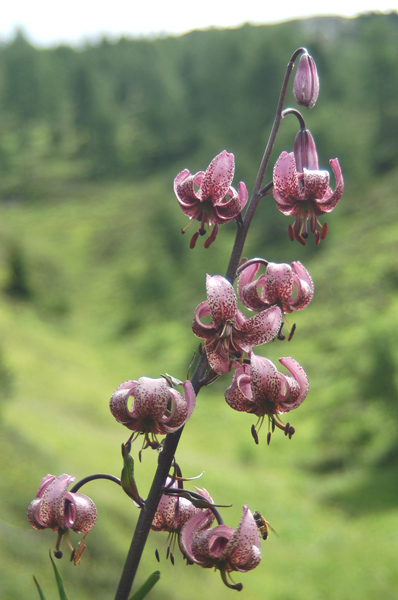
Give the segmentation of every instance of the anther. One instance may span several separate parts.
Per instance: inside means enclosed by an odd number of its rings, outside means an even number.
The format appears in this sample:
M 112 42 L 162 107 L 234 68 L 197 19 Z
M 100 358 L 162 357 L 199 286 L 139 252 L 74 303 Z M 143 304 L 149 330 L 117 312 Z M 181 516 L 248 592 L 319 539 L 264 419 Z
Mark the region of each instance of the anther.
M 258 440 L 258 436 L 254 423 L 251 428 L 251 433 L 253 437 L 256 444 L 258 445 L 259 441 Z
M 195 232 L 191 239 L 190 244 L 190 249 L 193 249 L 195 247 L 196 243 L 197 240 L 199 236 L 199 231 Z
M 157 549 L 155 549 L 155 556 L 157 560 L 157 562 L 160 562 L 160 558 L 159 553 Z
M 268 432 L 267 437 L 267 445 L 269 445 L 271 440 L 271 432 Z
M 295 332 L 296 328 L 296 324 L 294 323 L 292 327 L 288 338 L 288 342 L 291 341 L 292 338 Z

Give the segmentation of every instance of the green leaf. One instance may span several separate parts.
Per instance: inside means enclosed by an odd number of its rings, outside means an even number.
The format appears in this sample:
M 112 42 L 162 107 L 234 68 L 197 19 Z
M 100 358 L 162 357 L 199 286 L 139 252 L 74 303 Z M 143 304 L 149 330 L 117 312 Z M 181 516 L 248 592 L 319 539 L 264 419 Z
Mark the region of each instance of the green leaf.
M 36 578 L 33 576 L 34 581 L 38 590 L 40 598 L 40 600 L 46 600 L 44 595 Z
M 55 575 L 57 585 L 59 594 L 60 600 L 68 600 L 66 593 L 64 589 L 63 582 L 57 568 L 51 555 L 51 550 L 50 552 L 50 559 L 52 563 Z
M 156 584 L 160 577 L 160 571 L 156 571 L 150 575 L 146 581 L 128 600 L 143 600 L 147 595 L 155 584 Z

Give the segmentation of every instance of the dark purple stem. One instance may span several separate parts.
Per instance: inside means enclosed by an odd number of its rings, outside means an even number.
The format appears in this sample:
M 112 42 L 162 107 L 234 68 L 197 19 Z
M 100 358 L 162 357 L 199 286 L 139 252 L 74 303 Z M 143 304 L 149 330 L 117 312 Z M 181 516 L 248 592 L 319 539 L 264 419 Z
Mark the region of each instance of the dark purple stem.
M 89 482 L 100 479 L 106 479 L 111 481 L 121 486 L 121 480 L 115 476 L 110 474 L 102 473 L 97 473 L 84 478 L 78 482 L 71 488 L 70 492 L 75 493 L 84 485 Z
M 166 435 L 163 449 L 159 456 L 158 465 L 150 491 L 144 506 L 141 510 L 115 597 L 115 600 L 128 600 L 131 589 L 156 510 L 161 497 L 165 482 L 170 470 L 183 429 L 183 427 L 175 433 Z M 274 122 L 271 132 L 260 166 L 252 194 L 242 223 L 238 223 L 238 227 L 235 240 L 226 274 L 226 278 L 230 281 L 234 281 L 249 227 L 261 196 L 260 191 L 265 172 L 282 118 L 282 110 L 290 75 L 296 59 L 301 53 L 306 52 L 305 48 L 300 48 L 294 52 L 288 63 L 279 98 Z M 208 362 L 205 352 L 198 359 L 191 381 L 197 396 L 204 383 L 206 374 L 208 370 Z
M 259 201 L 265 194 L 260 192 L 265 173 L 275 141 L 283 116 L 282 110 L 285 99 L 288 83 L 296 58 L 307 50 L 304 48 L 299 48 L 293 54 L 287 66 L 280 94 L 273 125 L 267 145 L 262 159 L 250 200 L 243 219 L 243 223 L 239 226 L 227 271 L 226 278 L 232 283 L 235 278 L 237 269 L 242 253 L 248 230 Z

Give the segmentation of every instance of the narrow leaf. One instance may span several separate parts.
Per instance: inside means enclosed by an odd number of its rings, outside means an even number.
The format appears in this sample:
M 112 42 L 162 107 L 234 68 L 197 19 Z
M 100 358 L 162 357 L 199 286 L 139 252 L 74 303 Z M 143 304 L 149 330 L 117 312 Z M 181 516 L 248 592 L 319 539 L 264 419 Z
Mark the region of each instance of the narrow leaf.
M 156 571 L 150 575 L 146 581 L 128 600 L 143 600 L 147 595 L 155 584 L 156 584 L 160 577 L 160 571 Z
M 44 595 L 36 578 L 33 576 L 34 581 L 36 585 L 40 598 L 40 600 L 46 600 Z
M 57 568 L 51 555 L 51 550 L 50 553 L 50 559 L 52 563 L 54 571 L 59 594 L 60 600 L 68 600 L 66 593 L 64 589 L 63 582 Z

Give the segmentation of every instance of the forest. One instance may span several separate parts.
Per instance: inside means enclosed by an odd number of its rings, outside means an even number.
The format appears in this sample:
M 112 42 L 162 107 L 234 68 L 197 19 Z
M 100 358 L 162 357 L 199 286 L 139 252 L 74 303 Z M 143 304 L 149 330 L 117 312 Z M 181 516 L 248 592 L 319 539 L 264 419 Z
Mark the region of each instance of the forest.
M 122 432 L 109 413 L 109 397 L 122 380 L 171 373 L 183 381 L 198 341 L 190 330 L 195 307 L 205 299 L 205 274 L 224 273 L 234 237 L 234 222 L 224 226 L 212 247 L 189 249 L 190 234 L 180 235 L 186 222 L 173 192 L 173 178 L 186 167 L 193 173 L 204 169 L 223 148 L 236 155 L 235 185 L 242 180 L 252 187 L 272 122 L 286 64 L 296 48 L 305 46 L 317 62 L 321 90 L 316 106 L 303 116 L 316 141 L 321 169 L 337 156 L 344 174 L 345 194 L 328 220 L 328 235 L 320 245 L 291 243 L 287 233 L 288 219 L 277 211 L 271 194 L 259 206 L 243 255 L 260 255 L 274 262 L 301 260 L 315 281 L 315 295 L 310 307 L 296 318 L 297 332 L 291 342 L 274 341 L 263 349 L 271 361 L 291 354 L 307 369 L 311 392 L 294 417 L 295 437 L 254 444 L 248 415 L 234 414 L 225 404 L 221 380 L 202 391 L 181 443 L 179 461 L 187 478 L 205 471 L 198 485 L 209 489 L 220 504 L 231 505 L 229 520 L 237 525 L 244 502 L 265 514 L 277 532 L 262 545 L 263 561 L 254 572 L 242 575 L 244 599 L 309 600 L 395 600 L 398 592 L 398 570 L 394 554 L 398 541 L 398 268 L 396 259 L 398 231 L 398 71 L 397 67 L 398 13 L 354 18 L 322 17 L 267 26 L 245 25 L 236 29 L 196 31 L 178 37 L 102 40 L 96 45 L 36 49 L 19 30 L 11 42 L 0 44 L 0 445 L 1 451 L 0 596 L 5 600 L 37 597 L 32 575 L 39 579 L 49 598 L 57 597 L 48 555 L 56 534 L 34 531 L 26 520 L 26 510 L 45 474 L 73 473 L 79 479 L 92 472 L 120 473 Z M 65 559 L 58 562 L 70 600 L 112 598 L 139 512 L 121 491 L 96 481 L 87 493 L 96 501 L 99 515 L 81 564 L 75 567 Z M 176 560 L 174 567 L 160 551 L 160 565 L 154 557 L 168 536 L 152 532 L 141 566 L 140 583 L 158 567 L 162 576 L 149 598 L 181 600 L 189 593 L 196 600 L 212 589 L 220 600 L 234 596 L 213 572 Z M 272 155 L 274 163 L 282 149 L 291 152 L 298 122 L 285 118 Z M 144 492 L 149 485 L 156 458 L 147 450 L 135 473 Z

